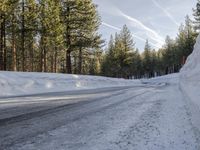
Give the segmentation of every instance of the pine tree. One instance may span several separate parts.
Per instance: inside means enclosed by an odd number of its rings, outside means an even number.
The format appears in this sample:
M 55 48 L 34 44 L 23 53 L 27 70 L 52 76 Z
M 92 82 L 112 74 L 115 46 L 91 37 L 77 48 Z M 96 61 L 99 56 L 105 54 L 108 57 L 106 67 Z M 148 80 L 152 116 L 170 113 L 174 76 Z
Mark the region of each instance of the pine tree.
M 143 65 L 145 76 L 146 77 L 150 77 L 151 65 L 151 48 L 147 39 L 146 41 L 143 54 Z
M 157 63 L 158 65 L 157 53 L 154 48 L 151 52 L 151 72 L 150 76 L 152 77 L 156 77 L 154 76 L 157 75 Z
M 195 20 L 194 23 L 195 26 L 194 27 L 197 32 L 199 32 L 200 30 L 200 0 L 197 0 L 196 8 L 193 9 L 193 15 Z
M 51 21 L 52 19 L 52 26 L 51 35 L 52 33 L 51 38 L 52 36 L 51 41 L 52 48 L 53 50 L 52 55 L 54 55 L 54 57 L 53 61 L 54 67 L 53 67 L 54 72 L 57 72 L 57 68 L 58 56 L 59 55 L 63 52 L 62 51 L 58 49 L 63 49 L 64 37 L 64 26 L 61 22 L 61 5 L 60 0 L 55 0 L 54 4 L 52 5 L 54 5 L 52 14 L 53 14 Z
M 40 13 L 39 18 L 40 26 L 39 24 L 40 44 L 40 70 L 46 72 L 50 70 L 53 71 L 53 70 L 56 71 L 57 69 L 57 57 L 58 49 L 59 45 L 62 45 L 63 39 L 63 26 L 61 23 L 60 12 L 61 14 L 61 3 L 60 5 L 59 1 L 45 0 L 41 0 L 40 3 Z M 55 53 L 55 58 L 53 58 L 53 56 Z M 49 65 L 48 62 L 51 61 L 51 62 Z M 51 55 L 50 56 L 50 57 L 47 56 Z
M 181 64 L 183 65 L 187 57 L 192 53 L 194 44 L 195 44 L 196 34 L 196 33 L 193 28 L 192 23 L 192 22 L 189 17 L 190 16 L 186 16 L 185 23 L 185 24 L 180 26 L 178 35 L 176 39 L 177 47 L 177 51 L 176 53 L 177 57 L 176 61 L 177 60 L 176 64 L 181 65 Z
M 116 64 L 117 62 L 116 61 L 115 48 L 113 36 L 111 34 L 110 40 L 108 44 L 107 53 L 105 54 L 101 69 L 102 74 L 106 76 L 113 77 L 117 76 L 116 75 L 117 70 L 116 68 L 117 64 Z
M 16 69 L 23 71 L 33 71 L 33 61 L 34 63 L 33 56 L 33 46 L 35 42 L 35 37 L 37 33 L 37 27 L 38 21 L 37 23 L 38 13 L 37 2 L 34 0 L 16 0 L 15 4 L 16 4 L 12 9 L 14 10 L 12 15 L 13 15 L 12 20 L 15 26 L 13 29 L 15 29 L 13 36 L 15 40 L 16 41 L 12 42 L 12 43 L 17 46 L 14 46 L 17 52 L 17 56 L 14 56 L 13 59 L 14 63 L 16 61 L 17 65 Z M 17 36 L 17 40 L 16 38 Z
M 141 78 L 142 70 L 142 60 L 138 49 L 137 48 L 134 54 L 132 67 L 133 71 L 134 78 L 139 79 L 137 78 Z
M 65 28 L 64 34 L 65 36 L 66 56 L 66 67 L 67 73 L 72 73 L 72 68 L 71 53 L 77 49 L 79 50 L 79 72 L 81 72 L 81 64 L 82 62 L 81 57 L 82 53 L 82 49 L 85 48 L 96 46 L 94 43 L 98 43 L 95 41 L 99 41 L 100 36 L 96 33 L 97 30 L 100 24 L 99 17 L 96 10 L 96 6 L 92 3 L 92 0 L 87 0 L 83 1 L 79 0 L 62 0 L 62 15 L 63 21 Z
M 132 72 L 131 68 L 134 52 L 134 48 L 135 42 L 134 44 L 133 38 L 130 31 L 127 27 L 128 26 L 124 25 L 122 30 L 119 36 L 120 36 L 121 48 L 120 54 L 119 55 L 120 61 L 120 65 L 121 69 L 122 77 L 127 78 L 131 77 L 132 76 Z
M 175 46 L 175 41 L 168 36 L 167 35 L 165 42 L 166 43 L 164 47 L 163 56 L 163 61 L 165 65 L 165 69 L 166 67 L 165 72 L 166 74 L 173 73 L 174 71 L 174 67 L 176 59 Z
M 104 61 L 104 63 L 106 63 L 107 64 L 102 66 L 104 67 L 103 70 L 104 70 L 106 75 L 108 76 L 126 78 L 131 78 L 133 75 L 133 69 L 132 64 L 133 66 L 134 50 L 134 43 L 133 38 L 129 30 L 125 24 L 123 28 L 120 33 L 120 34 L 115 33 L 115 39 L 114 41 L 112 36 L 111 36 L 108 48 L 108 51 Z
M 24 44 L 25 42 L 25 60 L 26 64 L 25 66 L 25 70 L 29 71 L 33 71 L 34 69 L 34 64 L 35 60 L 34 56 L 36 52 L 37 53 L 34 49 L 34 43 L 36 43 L 36 38 L 38 31 L 38 23 L 39 11 L 38 6 L 35 0 L 26 0 L 26 5 L 24 13 L 25 28 L 26 34 L 25 39 L 26 37 Z
M 10 5 L 12 12 L 11 10 L 10 19 L 10 24 L 8 28 L 9 31 L 10 29 L 11 35 L 11 43 L 12 47 L 11 45 L 12 53 L 11 51 L 12 55 L 11 53 L 12 57 L 12 61 L 11 59 L 12 63 L 11 68 L 10 70 L 15 71 L 17 71 L 17 42 L 16 38 L 17 40 L 17 35 L 19 35 L 19 25 L 17 24 L 18 20 L 17 17 L 18 19 L 18 15 L 17 11 L 18 13 L 17 7 L 14 7 L 18 4 L 17 1 L 11 5 Z
M 0 3 L 0 70 L 6 70 L 6 62 L 7 64 L 6 58 L 6 54 L 7 56 L 6 51 L 6 20 L 7 22 L 6 18 L 8 14 L 9 10 L 9 4 L 6 0 L 2 0 Z
M 96 6 L 93 4 L 91 0 L 87 0 L 83 1 L 79 1 L 78 6 L 80 7 L 79 10 L 81 12 L 79 16 L 82 23 L 82 25 L 80 26 L 76 36 L 77 38 L 77 40 L 75 44 L 73 45 L 79 49 L 79 54 L 78 73 L 81 74 L 82 72 L 82 64 L 83 60 L 82 58 L 83 50 L 87 50 L 87 48 L 99 48 L 100 44 L 102 43 L 100 35 L 98 35 L 97 31 L 99 27 L 100 23 L 100 19 L 96 10 Z

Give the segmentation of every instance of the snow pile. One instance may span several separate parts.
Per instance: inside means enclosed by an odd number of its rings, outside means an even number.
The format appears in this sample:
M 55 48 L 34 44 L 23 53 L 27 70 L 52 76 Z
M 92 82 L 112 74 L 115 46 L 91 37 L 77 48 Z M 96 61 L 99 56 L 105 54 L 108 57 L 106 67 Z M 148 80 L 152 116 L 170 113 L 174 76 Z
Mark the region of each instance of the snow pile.
M 102 77 L 93 76 L 75 75 L 60 74 L 46 73 L 32 73 L 10 72 L 0 72 L 0 96 L 21 95 L 27 94 L 42 93 L 50 92 L 69 91 L 73 90 L 90 89 L 107 87 L 124 86 L 129 86 L 141 84 L 139 80 L 132 80 L 118 79 Z
M 175 74 L 170 74 L 166 75 L 153 78 L 149 79 L 145 79 L 141 80 L 143 82 L 141 83 L 146 83 L 156 85 L 161 85 L 166 84 L 175 85 L 173 84 L 177 85 L 179 82 L 179 73 L 173 73 Z
M 189 56 L 184 66 L 181 70 L 180 79 L 180 87 L 184 94 L 185 94 L 188 104 L 189 108 L 190 107 L 192 118 L 193 123 L 196 127 L 200 129 L 200 35 L 199 35 L 195 44 L 193 53 Z

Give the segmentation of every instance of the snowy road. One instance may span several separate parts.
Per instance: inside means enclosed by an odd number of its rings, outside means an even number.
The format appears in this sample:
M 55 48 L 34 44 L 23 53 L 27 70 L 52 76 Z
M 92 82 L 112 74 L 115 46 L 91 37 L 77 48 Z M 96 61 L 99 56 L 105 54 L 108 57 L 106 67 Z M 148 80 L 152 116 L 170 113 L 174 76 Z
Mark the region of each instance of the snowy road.
M 200 135 L 191 124 L 190 118 L 190 114 L 187 109 L 181 93 L 177 85 L 148 85 L 134 87 L 125 87 L 107 88 L 95 90 L 88 90 L 72 92 L 65 92 L 49 94 L 31 95 L 24 97 L 20 97 L 0 98 L 0 149 L 5 150 L 9 149 L 16 150 L 93 150 L 200 150 Z

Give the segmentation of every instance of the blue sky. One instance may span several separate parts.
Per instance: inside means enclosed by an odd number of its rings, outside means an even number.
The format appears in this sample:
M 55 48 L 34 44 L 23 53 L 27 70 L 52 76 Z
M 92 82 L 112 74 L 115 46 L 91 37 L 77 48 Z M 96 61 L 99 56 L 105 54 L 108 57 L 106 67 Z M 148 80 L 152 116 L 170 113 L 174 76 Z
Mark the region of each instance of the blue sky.
M 119 32 L 124 24 L 128 26 L 132 33 L 136 43 L 135 47 L 139 48 L 141 52 L 143 50 L 146 39 L 148 39 L 150 43 L 152 48 L 158 49 L 164 44 L 165 38 L 168 35 L 173 38 L 177 36 L 178 29 L 181 23 L 184 23 L 185 17 L 187 14 L 192 17 L 192 8 L 195 8 L 196 0 L 94 0 L 94 3 L 98 5 L 98 11 L 101 16 L 102 24 L 99 30 L 105 40 L 108 42 L 111 34 L 115 34 L 115 32 Z

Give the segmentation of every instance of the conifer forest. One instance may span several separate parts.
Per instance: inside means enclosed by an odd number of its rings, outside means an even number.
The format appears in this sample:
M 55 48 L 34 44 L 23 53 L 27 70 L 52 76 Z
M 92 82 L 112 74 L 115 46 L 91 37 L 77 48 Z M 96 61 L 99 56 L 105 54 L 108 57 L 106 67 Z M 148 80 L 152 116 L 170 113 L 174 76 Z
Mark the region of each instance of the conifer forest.
M 175 39 L 167 36 L 165 40 L 165 44 L 157 50 L 153 48 L 147 38 L 143 50 L 139 50 L 135 45 L 134 37 L 126 24 L 123 26 L 120 32 L 110 36 L 110 40 L 106 41 L 99 32 L 99 28 L 101 24 L 101 17 L 97 11 L 98 6 L 91 0 L 0 0 L 0 70 L 11 71 L 34 72 L 44 72 L 95 75 L 122 78 L 147 78 L 171 73 L 178 72 L 185 62 L 189 54 L 191 54 L 197 35 L 200 29 L 200 1 L 198 0 L 195 8 L 193 8 L 193 17 L 192 19 L 187 15 L 184 23 L 180 25 L 178 33 Z

